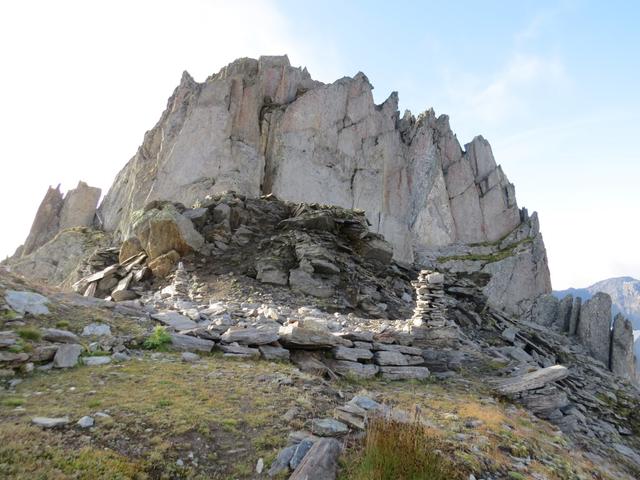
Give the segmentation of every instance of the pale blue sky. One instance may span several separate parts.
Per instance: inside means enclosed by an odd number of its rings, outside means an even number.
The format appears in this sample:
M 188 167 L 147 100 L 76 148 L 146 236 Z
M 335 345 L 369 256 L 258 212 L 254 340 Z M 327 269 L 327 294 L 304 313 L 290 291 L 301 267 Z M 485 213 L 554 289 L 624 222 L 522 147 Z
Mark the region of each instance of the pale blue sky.
M 259 0 L 228 2 L 197 0 L 150 0 L 101 2 L 28 0 L 0 4 L 0 40 L 5 47 L 0 87 L 3 98 L 0 137 L 3 146 L 0 203 L 5 233 L 0 238 L 0 256 L 11 253 L 27 234 L 32 216 L 48 184 L 62 183 L 65 190 L 83 179 L 106 190 L 117 172 L 134 153 L 145 132 L 154 125 L 185 68 L 201 81 L 236 57 L 288 53 L 293 64 L 307 66 L 314 78 L 327 82 L 363 70 L 375 87 L 376 101 L 381 102 L 394 90 L 399 92 L 401 106 L 417 114 L 430 107 L 448 115 L 462 145 L 480 133 L 491 142 L 497 160 L 515 185 L 519 204 L 539 213 L 550 259 L 554 288 L 581 287 L 606 277 L 628 275 L 640 278 L 640 221 L 640 156 L 634 142 L 640 137 L 640 28 L 640 6 L 636 2 L 538 1 L 395 2 Z

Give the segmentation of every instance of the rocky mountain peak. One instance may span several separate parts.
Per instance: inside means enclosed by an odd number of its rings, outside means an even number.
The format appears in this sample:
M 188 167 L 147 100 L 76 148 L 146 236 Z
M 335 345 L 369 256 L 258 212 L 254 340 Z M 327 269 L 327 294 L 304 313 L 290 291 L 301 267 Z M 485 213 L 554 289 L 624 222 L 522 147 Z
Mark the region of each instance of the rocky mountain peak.
M 587 299 L 553 297 L 538 215 L 518 206 L 514 187 L 495 160 L 490 144 L 480 135 L 462 147 L 445 116 L 430 109 L 419 115 L 399 114 L 397 93 L 376 106 L 369 79 L 361 73 L 324 85 L 282 56 L 238 59 L 200 83 L 185 71 L 157 125 L 146 133 L 141 147 L 118 175 L 98 209 L 99 190 L 83 182 L 63 196 L 59 188 L 47 190 L 23 250 L 0 267 L 0 383 L 18 396 L 1 403 L 3 438 L 17 438 L 0 470 L 26 456 L 25 445 L 42 445 L 43 429 L 56 429 L 43 464 L 91 439 L 81 452 L 110 452 L 109 478 L 122 476 L 123 467 L 146 476 L 250 478 L 335 479 L 340 467 L 349 479 L 349 463 L 360 464 L 362 435 L 371 435 L 379 422 L 390 422 L 398 431 L 437 432 L 437 441 L 409 436 L 412 445 L 434 452 L 448 466 L 447 479 L 498 478 L 636 478 L 640 469 L 637 377 L 631 323 L 619 314 L 611 325 L 612 299 L 604 292 Z M 162 459 L 143 466 L 136 458 Z M 404 462 L 408 454 L 403 447 L 396 456 Z M 409 415 L 405 402 L 419 406 Z M 392 431 L 391 441 L 405 437 Z

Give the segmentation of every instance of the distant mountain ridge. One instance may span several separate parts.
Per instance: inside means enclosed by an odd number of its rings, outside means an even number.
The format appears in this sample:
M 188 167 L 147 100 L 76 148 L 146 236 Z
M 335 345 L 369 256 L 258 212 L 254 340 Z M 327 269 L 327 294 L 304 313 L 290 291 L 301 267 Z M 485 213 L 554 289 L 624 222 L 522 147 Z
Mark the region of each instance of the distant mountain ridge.
M 570 294 L 576 297 L 581 297 L 583 301 L 592 297 L 595 293 L 600 291 L 611 295 L 613 306 L 613 314 L 621 313 L 632 322 L 636 330 L 640 329 L 640 280 L 626 276 L 603 280 L 585 288 L 572 288 L 564 290 L 553 291 L 553 295 L 558 298 L 562 298 Z

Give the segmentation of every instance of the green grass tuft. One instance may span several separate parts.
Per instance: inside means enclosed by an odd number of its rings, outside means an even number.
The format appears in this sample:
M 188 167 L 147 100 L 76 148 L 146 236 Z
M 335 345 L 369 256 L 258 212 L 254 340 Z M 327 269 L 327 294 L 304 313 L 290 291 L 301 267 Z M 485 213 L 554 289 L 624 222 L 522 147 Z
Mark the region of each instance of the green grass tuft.
M 39 329 L 32 327 L 25 327 L 16 331 L 20 337 L 25 340 L 38 341 L 42 339 L 42 334 Z
M 171 338 L 165 327 L 161 326 L 156 326 L 153 331 L 151 335 L 146 339 L 143 346 L 147 349 L 152 350 L 166 350 L 168 345 L 171 343 Z

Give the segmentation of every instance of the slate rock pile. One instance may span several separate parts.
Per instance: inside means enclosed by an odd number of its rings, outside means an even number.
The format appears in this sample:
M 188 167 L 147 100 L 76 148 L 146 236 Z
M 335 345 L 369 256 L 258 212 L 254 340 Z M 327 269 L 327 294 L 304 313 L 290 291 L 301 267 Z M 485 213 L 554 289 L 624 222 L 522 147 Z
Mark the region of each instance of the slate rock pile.
M 81 294 L 120 301 L 139 297 L 142 289 L 154 287 L 173 275 L 179 262 L 187 259 L 200 276 L 209 276 L 233 273 L 254 278 L 267 290 L 282 288 L 307 297 L 319 306 L 332 311 L 351 310 L 373 318 L 406 318 L 412 308 L 413 290 L 410 283 L 415 274 L 413 268 L 393 262 L 393 248 L 380 235 L 370 232 L 364 212 L 332 206 L 283 202 L 272 196 L 252 198 L 229 192 L 204 198 L 189 209 L 178 203 L 154 201 L 137 213 L 128 238 L 122 242 L 118 260 L 108 265 L 100 264 L 99 260 L 113 257 L 113 250 L 95 252 L 96 261 L 86 263 L 82 276 L 73 286 Z

